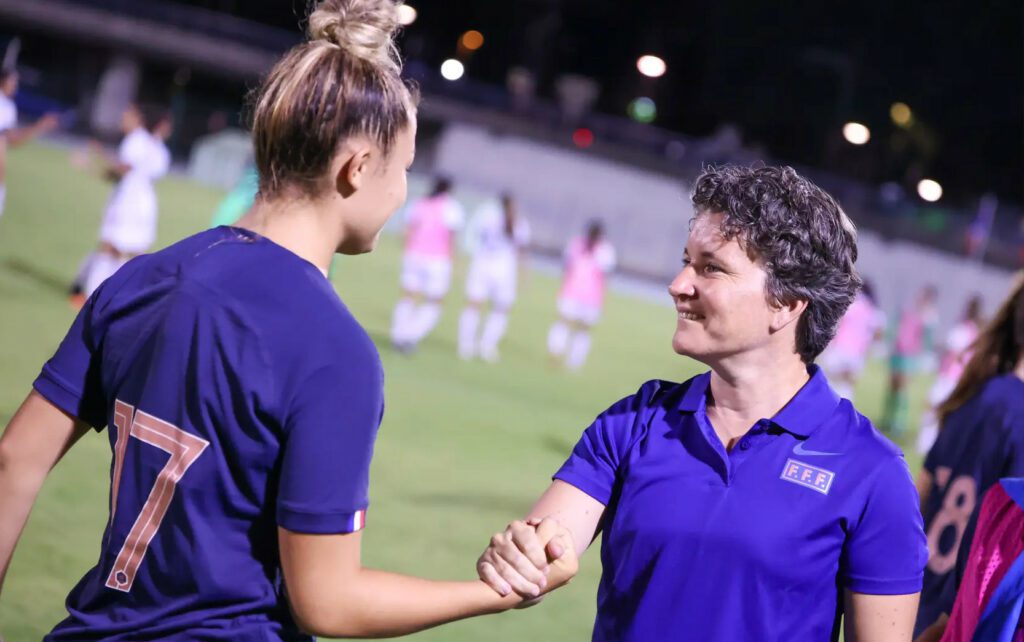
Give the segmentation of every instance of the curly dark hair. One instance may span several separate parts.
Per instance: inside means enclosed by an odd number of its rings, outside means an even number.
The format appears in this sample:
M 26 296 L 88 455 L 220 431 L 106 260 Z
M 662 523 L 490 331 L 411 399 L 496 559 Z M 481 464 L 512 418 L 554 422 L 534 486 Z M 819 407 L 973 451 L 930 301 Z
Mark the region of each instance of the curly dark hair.
M 706 168 L 697 179 L 691 198 L 698 216 L 715 213 L 723 214 L 721 230 L 725 238 L 738 240 L 752 259 L 760 262 L 767 272 L 766 297 L 771 303 L 785 303 L 800 299 L 808 302 L 798 322 L 795 347 L 805 363 L 812 363 L 833 338 L 839 322 L 863 283 L 854 266 L 857 257 L 856 228 L 831 196 L 789 167 L 751 167 L 725 166 Z

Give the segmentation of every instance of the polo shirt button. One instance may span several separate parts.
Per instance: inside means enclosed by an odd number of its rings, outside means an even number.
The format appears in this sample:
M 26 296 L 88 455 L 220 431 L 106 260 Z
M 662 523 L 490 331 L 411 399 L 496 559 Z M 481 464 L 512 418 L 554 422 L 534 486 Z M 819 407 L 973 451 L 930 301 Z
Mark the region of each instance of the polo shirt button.
M 739 445 L 742 451 L 743 450 L 748 450 L 751 446 L 750 441 L 749 441 L 745 439 L 741 440 Z

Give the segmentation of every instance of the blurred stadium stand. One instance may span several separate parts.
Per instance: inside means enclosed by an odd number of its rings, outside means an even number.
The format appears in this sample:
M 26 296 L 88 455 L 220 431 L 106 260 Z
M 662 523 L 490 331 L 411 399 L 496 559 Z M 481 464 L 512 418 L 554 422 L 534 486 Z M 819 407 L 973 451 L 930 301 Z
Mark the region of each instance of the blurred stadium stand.
M 537 248 L 554 255 L 589 217 L 606 218 L 626 272 L 662 279 L 678 266 L 679 239 L 685 236 L 689 215 L 687 187 L 704 163 L 786 162 L 743 147 L 738 132 L 725 125 L 715 136 L 699 140 L 623 118 L 591 113 L 569 119 L 556 103 L 465 78 L 449 83 L 434 68 L 412 58 L 405 70 L 423 91 L 416 170 L 424 174 L 447 172 L 460 184 L 482 193 L 513 190 L 534 217 Z M 48 59 L 37 55 L 23 63 L 34 72 L 17 100 L 26 113 L 40 113 L 58 103 L 93 117 L 76 120 L 79 134 L 109 131 L 112 123 L 103 121 L 135 96 L 170 103 L 179 125 L 172 145 L 179 159 L 191 155 L 191 176 L 222 186 L 231 186 L 249 156 L 238 117 L 244 95 L 279 54 L 300 40 L 300 34 L 204 9 L 165 2 L 121 0 L 0 0 L 0 37 L 22 34 L 52 43 Z M 1020 265 L 1024 243 L 1023 212 L 1001 205 L 988 241 L 983 263 L 964 259 L 965 238 L 976 213 L 922 202 L 895 185 L 873 186 L 808 167 L 796 167 L 838 198 L 862 230 L 862 256 L 869 261 L 884 304 L 890 308 L 923 282 L 962 280 L 966 289 L 993 290 L 993 301 L 1005 286 L 1007 269 Z M 591 131 L 593 144 L 579 150 L 571 134 L 579 127 Z M 899 282 L 898 290 L 888 291 L 883 282 Z M 522 80 L 510 75 L 510 87 L 522 86 Z M 914 243 L 931 247 L 918 255 Z

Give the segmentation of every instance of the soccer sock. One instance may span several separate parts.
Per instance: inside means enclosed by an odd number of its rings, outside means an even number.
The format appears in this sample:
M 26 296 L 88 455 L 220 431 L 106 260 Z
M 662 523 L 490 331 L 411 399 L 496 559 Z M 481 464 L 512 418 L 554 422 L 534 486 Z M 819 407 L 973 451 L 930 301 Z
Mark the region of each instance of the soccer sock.
M 6 189 L 5 185 L 0 185 L 0 217 L 2 217 L 5 205 Z
M 427 301 L 423 303 L 417 308 L 411 324 L 409 338 L 415 343 L 417 343 L 427 336 L 436 326 L 441 316 L 441 304 Z
M 475 352 L 475 342 L 477 330 L 479 324 L 480 314 L 479 310 L 473 307 L 466 307 L 460 315 L 458 334 L 458 350 L 459 356 L 465 359 L 473 358 Z
M 391 338 L 393 343 L 398 344 L 403 343 L 409 339 L 410 331 L 410 322 L 414 315 L 416 307 L 414 301 L 408 297 L 402 297 L 396 305 L 393 314 L 391 330 Z
M 85 281 L 84 286 L 84 295 L 91 296 L 95 291 L 104 281 L 115 273 L 127 261 L 121 258 L 113 256 L 104 252 L 96 253 L 95 258 L 91 261 Z
M 547 341 L 547 345 L 549 353 L 554 356 L 561 357 L 565 352 L 568 345 L 570 335 L 568 326 L 562 321 L 558 319 L 550 328 Z
M 482 333 L 480 345 L 481 354 L 486 358 L 497 358 L 497 348 L 507 328 L 507 314 L 499 311 L 492 311 L 488 316 Z
M 579 330 L 573 334 L 571 345 L 566 363 L 567 367 L 574 370 L 582 367 L 586 360 L 591 344 L 591 339 L 589 331 L 585 330 Z

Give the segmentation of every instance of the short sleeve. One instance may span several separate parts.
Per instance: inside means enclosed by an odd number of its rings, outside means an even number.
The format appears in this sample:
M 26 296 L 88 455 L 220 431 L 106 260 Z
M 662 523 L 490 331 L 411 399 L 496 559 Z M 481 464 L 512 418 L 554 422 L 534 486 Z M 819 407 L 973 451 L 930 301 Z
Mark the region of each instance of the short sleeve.
M 643 416 L 652 392 L 657 388 L 657 382 L 649 382 L 636 394 L 622 399 L 603 413 L 586 429 L 567 460 L 553 477 L 574 486 L 601 503 L 607 506 L 611 499 L 620 468 L 628 458 L 628 453 L 639 437 L 638 431 L 643 427 Z
M 355 532 L 363 527 L 368 500 L 369 471 L 377 430 L 383 413 L 383 384 L 381 367 L 375 355 L 348 355 L 314 372 L 299 385 L 289 403 L 277 504 L 277 521 L 280 526 L 295 532 L 330 534 Z
M 106 413 L 106 402 L 102 389 L 102 382 L 100 374 L 101 356 L 99 348 L 99 323 L 94 312 L 97 295 L 93 295 L 84 305 L 55 353 L 44 365 L 33 386 L 38 393 L 62 411 L 87 423 L 97 430 L 104 428 L 107 422 Z
M 13 104 L 10 101 L 6 100 L 0 103 L 0 134 L 4 133 L 16 126 L 17 122 L 17 111 Z
M 130 166 L 132 170 L 136 170 L 147 167 L 147 163 L 152 164 L 153 151 L 147 140 L 148 134 L 143 134 L 140 130 L 126 136 L 119 148 L 118 155 L 120 161 Z
M 465 223 L 465 212 L 461 205 L 450 197 L 445 208 L 445 223 L 448 228 L 454 231 L 462 228 Z
M 889 457 L 873 476 L 869 477 L 866 501 L 859 520 L 849 531 L 841 565 L 841 574 L 845 588 L 857 593 L 883 595 L 909 594 L 919 592 L 923 583 L 923 574 L 928 554 L 918 496 L 908 467 L 903 457 Z
M 609 243 L 603 243 L 598 247 L 597 262 L 602 271 L 607 273 L 614 270 L 616 263 L 616 254 L 614 249 Z

